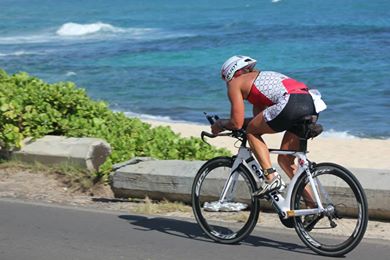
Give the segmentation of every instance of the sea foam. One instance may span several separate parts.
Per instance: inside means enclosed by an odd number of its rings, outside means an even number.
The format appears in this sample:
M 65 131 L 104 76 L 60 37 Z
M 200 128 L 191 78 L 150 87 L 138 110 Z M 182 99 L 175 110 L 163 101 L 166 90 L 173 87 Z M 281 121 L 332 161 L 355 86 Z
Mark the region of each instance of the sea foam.
M 68 77 L 75 76 L 78 74 L 72 71 L 67 71 L 65 75 L 66 76 Z
M 23 35 L 5 36 L 0 38 L 0 45 L 4 44 L 8 45 L 13 44 L 30 44 L 52 42 L 61 42 L 65 40 L 70 41 L 83 41 L 85 40 L 90 41 L 106 39 L 107 40 L 119 39 L 140 40 L 144 40 L 148 41 L 153 40 L 167 39 L 187 37 L 192 37 L 196 35 L 181 32 L 173 31 L 167 31 L 160 28 L 128 27 L 123 28 L 114 26 L 108 23 L 99 22 L 86 24 L 83 24 L 71 22 L 67 22 L 58 27 L 53 30 L 53 28 L 48 28 L 48 29 Z M 3 52 L 1 56 L 6 56 Z
M 336 131 L 332 129 L 325 131 L 321 134 L 321 137 L 337 138 L 346 139 L 352 139 L 357 138 L 357 137 L 351 134 L 347 131 Z
M 0 57 L 19 56 L 34 55 L 38 55 L 41 53 L 35 52 L 30 52 L 22 50 L 20 51 L 16 51 L 8 53 L 0 53 Z
M 105 23 L 100 22 L 88 24 L 81 24 L 70 22 L 62 25 L 56 32 L 57 35 L 62 36 L 80 36 L 94 34 L 100 32 L 107 32 L 118 33 L 125 32 L 126 30 L 122 28 L 112 26 L 112 25 Z
M 124 112 L 124 113 L 127 117 L 138 118 L 142 120 L 150 120 L 155 121 L 168 123 L 172 123 L 176 122 L 168 116 L 157 116 L 148 114 L 144 114 L 131 112 Z M 120 111 L 115 111 L 118 112 Z

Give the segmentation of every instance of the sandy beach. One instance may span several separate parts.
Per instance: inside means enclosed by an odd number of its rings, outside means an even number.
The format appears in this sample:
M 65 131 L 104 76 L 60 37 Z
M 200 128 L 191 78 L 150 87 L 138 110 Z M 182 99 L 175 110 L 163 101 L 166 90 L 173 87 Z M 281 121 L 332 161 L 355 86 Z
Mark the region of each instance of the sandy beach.
M 309 152 L 308 156 L 312 161 L 319 162 L 332 162 L 340 164 L 348 168 L 375 169 L 390 169 L 390 140 L 368 139 L 358 138 L 324 137 L 320 136 L 308 142 L 308 148 Z M 181 134 L 182 137 L 188 137 L 192 136 L 199 137 L 202 131 L 210 131 L 210 127 L 207 125 L 192 124 L 188 123 L 164 122 L 148 120 L 142 120 L 154 126 L 170 126 L 173 131 Z M 221 137 L 213 139 L 209 139 L 209 143 L 219 147 L 227 148 L 234 153 L 238 150 L 235 147 L 235 139 L 227 137 Z M 269 148 L 279 148 L 283 134 L 263 135 Z M 271 154 L 271 160 L 276 164 L 276 156 Z

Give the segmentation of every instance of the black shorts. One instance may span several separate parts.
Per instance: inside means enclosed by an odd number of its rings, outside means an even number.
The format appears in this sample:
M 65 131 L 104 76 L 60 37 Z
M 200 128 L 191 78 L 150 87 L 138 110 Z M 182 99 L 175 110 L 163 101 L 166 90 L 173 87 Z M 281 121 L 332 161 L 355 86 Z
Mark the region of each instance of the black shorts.
M 313 100 L 310 94 L 290 94 L 288 101 L 284 107 L 281 111 L 276 117 L 266 123 L 276 132 L 288 131 L 298 135 L 300 128 L 294 127 L 294 124 L 301 118 L 307 115 L 315 115 L 316 113 L 314 105 Z

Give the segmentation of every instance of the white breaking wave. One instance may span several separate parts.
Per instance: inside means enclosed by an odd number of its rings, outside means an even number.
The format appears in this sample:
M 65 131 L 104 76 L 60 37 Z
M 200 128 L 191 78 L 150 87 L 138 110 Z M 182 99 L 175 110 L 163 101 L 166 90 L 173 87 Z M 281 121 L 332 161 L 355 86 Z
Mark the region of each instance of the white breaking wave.
M 165 39 L 187 37 L 192 37 L 195 35 L 186 33 L 168 31 L 158 28 L 137 28 L 127 27 L 129 28 L 116 27 L 110 24 L 101 22 L 83 24 L 68 22 L 55 29 L 51 28 L 40 32 L 30 34 L 0 37 L 0 44 L 26 44 L 39 43 L 69 41 L 86 41 L 118 39 L 141 40 L 148 40 Z
M 124 112 L 124 114 L 128 117 L 133 117 L 146 120 L 151 120 L 163 122 L 176 122 L 173 120 L 168 116 L 157 116 L 146 114 L 142 114 L 131 112 Z
M 78 74 L 72 71 L 67 71 L 69 72 L 65 72 L 67 73 L 64 75 L 68 77 L 77 75 Z
M 373 137 L 365 136 L 367 137 L 362 137 L 354 135 L 353 135 L 348 131 L 336 131 L 332 129 L 325 131 L 320 135 L 320 137 L 329 138 L 348 139 L 358 139 L 362 138 L 377 139 L 390 140 L 390 138 L 381 136 Z
M 175 120 L 168 116 L 158 116 L 147 114 L 142 114 L 131 112 L 124 112 L 124 114 L 128 117 L 142 119 L 140 120 L 153 121 L 167 123 L 180 123 L 192 125 L 205 125 L 200 123 L 195 122 L 180 120 Z M 114 110 L 114 111 L 119 112 L 118 110 Z
M 348 139 L 352 139 L 357 138 L 357 137 L 348 133 L 348 131 L 336 131 L 332 129 L 325 131 L 319 136 L 324 137 L 337 138 Z
M 58 36 L 53 35 L 46 33 L 41 33 L 43 34 L 31 35 L 24 35 L 12 36 L 0 37 L 0 44 L 24 44 L 41 43 L 50 42 L 59 40 Z
M 93 39 L 95 37 L 102 38 L 108 38 L 118 36 L 126 38 L 135 39 L 144 39 L 148 40 L 153 39 L 162 39 L 184 37 L 191 37 L 195 35 L 190 34 L 165 31 L 165 30 L 157 28 L 144 28 L 130 27 L 124 28 L 120 27 L 116 27 L 110 24 L 101 22 L 86 24 L 82 24 L 70 22 L 64 24 L 56 31 L 56 35 L 62 38 L 70 38 L 81 37 L 85 36 L 89 39 Z
M 39 55 L 42 53 L 34 52 L 30 52 L 22 50 L 21 51 L 17 51 L 9 53 L 0 53 L 0 57 L 17 56 L 35 55 Z
M 126 30 L 122 28 L 115 27 L 109 24 L 104 23 L 100 22 L 88 24 L 81 24 L 70 22 L 71 23 L 66 23 L 61 26 L 56 32 L 57 35 L 62 36 L 80 36 L 94 34 L 100 32 L 104 32 L 121 33 L 126 32 Z

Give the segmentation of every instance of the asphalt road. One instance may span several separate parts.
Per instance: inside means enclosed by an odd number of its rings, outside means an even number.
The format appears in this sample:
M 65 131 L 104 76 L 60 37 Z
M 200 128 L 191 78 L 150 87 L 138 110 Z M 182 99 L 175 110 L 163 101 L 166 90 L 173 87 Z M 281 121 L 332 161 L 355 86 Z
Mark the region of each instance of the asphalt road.
M 293 230 L 264 229 L 256 229 L 249 238 L 238 245 L 224 245 L 215 243 L 204 237 L 199 227 L 192 220 L 142 216 L 117 212 L 102 211 L 49 205 L 28 203 L 10 200 L 0 199 L 0 260 L 21 260 L 26 259 L 33 260 L 92 259 L 96 260 L 123 259 L 156 259 L 160 260 L 171 259 L 298 259 L 331 259 L 316 255 L 304 246 Z M 363 239 L 362 243 L 352 252 L 344 259 L 389 259 L 390 245 L 389 241 Z

